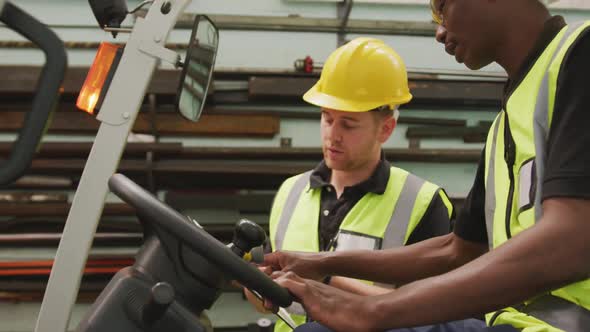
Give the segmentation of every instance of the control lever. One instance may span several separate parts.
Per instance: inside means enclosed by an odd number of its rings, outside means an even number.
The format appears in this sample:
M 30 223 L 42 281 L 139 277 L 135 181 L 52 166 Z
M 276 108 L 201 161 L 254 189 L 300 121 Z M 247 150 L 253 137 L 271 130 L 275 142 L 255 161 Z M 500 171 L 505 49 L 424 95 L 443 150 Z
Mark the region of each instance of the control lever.
M 244 257 L 244 255 L 250 252 L 254 247 L 258 247 L 263 245 L 266 239 L 265 231 L 257 224 L 247 219 L 241 219 L 235 226 L 232 242 L 229 247 L 234 253 L 240 257 Z
M 263 229 L 258 224 L 246 219 L 241 219 L 236 225 L 232 242 L 229 247 L 235 254 L 241 257 L 251 252 L 253 248 L 255 249 L 263 245 L 266 239 L 266 235 Z M 295 330 L 296 325 L 288 312 L 283 308 L 279 308 L 275 314 L 290 327 Z M 260 301 L 264 301 L 263 297 L 255 290 L 250 289 L 250 292 L 256 296 Z M 260 253 L 259 251 L 251 255 L 251 257 L 260 260 Z

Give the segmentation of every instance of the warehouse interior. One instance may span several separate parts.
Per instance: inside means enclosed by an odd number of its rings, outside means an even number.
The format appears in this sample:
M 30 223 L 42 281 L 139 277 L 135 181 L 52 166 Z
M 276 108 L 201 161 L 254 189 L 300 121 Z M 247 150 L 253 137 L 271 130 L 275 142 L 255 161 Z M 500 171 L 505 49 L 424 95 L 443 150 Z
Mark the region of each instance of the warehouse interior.
M 259 0 L 125 1 L 130 12 L 116 29 L 100 29 L 88 1 L 58 0 L 3 0 L 0 4 L 12 3 L 48 27 L 62 42 L 68 58 L 64 76 L 59 86 L 59 97 L 28 168 L 0 190 L 0 332 L 34 331 L 56 253 L 78 189 L 101 192 L 90 179 L 81 186 L 83 170 L 92 168 L 98 176 L 112 167 L 186 217 L 196 220 L 208 233 L 225 244 L 231 243 L 237 221 L 249 219 L 269 232 L 269 215 L 275 193 L 285 179 L 314 168 L 322 159 L 319 108 L 302 100 L 302 95 L 315 84 L 330 53 L 356 37 L 367 36 L 381 39 L 404 59 L 413 100 L 400 108 L 398 124 L 383 148 L 385 158 L 395 165 L 443 187 L 457 210 L 461 207 L 470 189 L 492 121 L 501 107 L 507 75 L 496 63 L 475 72 L 458 63 L 434 40 L 436 26 L 427 0 Z M 85 229 L 93 239 L 68 325 L 72 332 L 116 272 L 134 263 L 136 254 L 145 239 L 135 208 L 110 191 L 101 202 L 78 208 L 77 213 L 92 215 L 99 209 L 96 231 L 90 221 Z M 0 159 L 7 163 L 27 122 L 46 59 L 39 47 L 3 22 L 0 30 Z M 101 98 L 93 114 L 80 109 L 79 97 L 99 48 L 105 42 L 122 48 L 131 39 L 138 22 L 149 22 L 150 11 L 172 5 L 172 14 L 186 2 L 168 34 L 160 28 L 164 49 L 132 44 L 144 54 L 158 55 L 152 75 L 149 62 L 129 65 L 125 83 L 112 78 L 119 90 Z M 199 121 L 191 122 L 177 110 L 179 84 L 186 73 L 173 62 L 175 55 L 185 64 L 196 17 L 218 29 L 213 53 L 211 81 L 199 98 L 205 99 Z M 226 284 L 214 304 L 205 312 L 214 331 L 264 331 L 268 320 L 276 321 L 276 315 L 258 313 L 238 289 Z M 561 0 L 548 3 L 551 14 L 563 16 L 567 22 L 590 20 L 590 2 L 583 0 Z M 98 132 L 103 121 L 117 128 L 132 126 L 119 157 L 116 136 Z M 139 108 L 134 123 L 126 120 L 134 119 L 136 95 Z M 94 157 L 89 158 L 92 148 L 101 144 Z M 127 103 L 120 102 L 128 89 L 130 97 Z M 75 265 L 69 273 L 77 274 Z

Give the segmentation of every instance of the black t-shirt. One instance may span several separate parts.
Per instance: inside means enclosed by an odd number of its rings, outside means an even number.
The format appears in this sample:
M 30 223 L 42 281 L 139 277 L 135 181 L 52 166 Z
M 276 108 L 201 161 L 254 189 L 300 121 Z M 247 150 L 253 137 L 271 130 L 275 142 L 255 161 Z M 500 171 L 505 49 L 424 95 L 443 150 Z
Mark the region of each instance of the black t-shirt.
M 590 92 L 587 87 L 587 79 L 590 75 L 590 29 L 586 29 L 568 51 L 560 69 L 554 107 L 553 117 L 547 145 L 547 159 L 543 184 L 543 199 L 557 197 L 590 198 L 590 166 L 590 135 L 590 131 L 587 127 L 590 122 Z M 454 232 L 463 239 L 487 244 L 484 209 L 485 203 L 484 168 L 485 153 L 482 153 L 474 183 L 463 208 L 457 219 Z M 523 65 L 517 79 L 508 82 L 505 91 L 504 101 L 506 101 L 519 84 L 548 45 L 565 25 L 564 19 L 558 15 L 547 21 L 545 28 L 536 46 Z
M 310 177 L 310 190 L 322 189 L 321 195 L 319 225 L 319 246 L 322 251 L 328 250 L 331 242 L 336 235 L 342 222 L 346 216 L 359 200 L 367 193 L 384 194 L 390 175 L 390 164 L 383 157 L 369 179 L 350 187 L 345 187 L 341 196 L 337 199 L 334 187 L 330 183 L 331 171 L 323 161 L 315 168 Z M 439 194 L 436 194 L 421 220 L 409 237 L 408 244 L 415 243 L 429 238 L 450 233 L 450 220 L 448 210 Z

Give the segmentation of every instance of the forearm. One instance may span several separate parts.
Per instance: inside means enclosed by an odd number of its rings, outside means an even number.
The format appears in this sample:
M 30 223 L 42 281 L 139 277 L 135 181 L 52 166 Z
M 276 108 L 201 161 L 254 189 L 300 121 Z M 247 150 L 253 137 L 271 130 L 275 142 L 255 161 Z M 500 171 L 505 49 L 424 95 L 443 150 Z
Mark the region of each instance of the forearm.
M 342 277 L 332 277 L 329 285 L 354 294 L 366 296 L 374 296 L 383 294 L 391 292 L 394 289 L 390 289 L 372 285 L 367 284 L 358 280 Z
M 327 253 L 321 264 L 325 274 L 332 275 L 337 275 L 366 280 L 399 285 L 447 272 L 481 255 L 486 250 L 485 246 L 465 241 L 453 234 L 449 234 L 417 243 L 413 245 L 394 249 L 374 251 L 352 251 Z
M 375 297 L 372 310 L 378 317 L 375 321 L 376 328 L 385 327 L 389 328 L 427 324 L 460 319 L 492 311 L 521 302 L 543 292 L 558 288 L 569 283 L 587 278 L 590 271 L 590 265 L 585 254 L 590 250 L 590 244 L 585 240 L 590 232 L 590 227 L 564 221 L 558 216 L 544 218 L 534 227 L 522 233 L 495 250 L 447 274 L 416 282 L 402 287 L 392 294 Z

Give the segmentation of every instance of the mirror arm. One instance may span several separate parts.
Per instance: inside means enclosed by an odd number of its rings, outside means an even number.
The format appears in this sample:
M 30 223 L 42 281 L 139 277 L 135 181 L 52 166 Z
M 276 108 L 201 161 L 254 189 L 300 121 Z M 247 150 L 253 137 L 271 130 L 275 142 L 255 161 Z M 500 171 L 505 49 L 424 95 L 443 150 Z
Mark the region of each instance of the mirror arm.
M 106 26 L 106 24 L 103 28 L 103 30 L 107 32 L 124 33 L 132 33 L 133 29 L 131 28 L 121 28 Z
M 140 10 L 141 9 L 148 4 L 150 4 L 154 3 L 154 0 L 146 0 L 148 1 L 144 1 L 136 6 L 135 8 L 130 11 L 128 11 L 128 14 L 133 14 Z
M 180 55 L 176 53 L 176 52 L 166 48 L 161 45 L 154 42 L 146 42 L 144 41 L 140 43 L 139 48 L 140 51 L 146 54 L 171 64 L 177 69 L 182 63 L 180 59 Z

